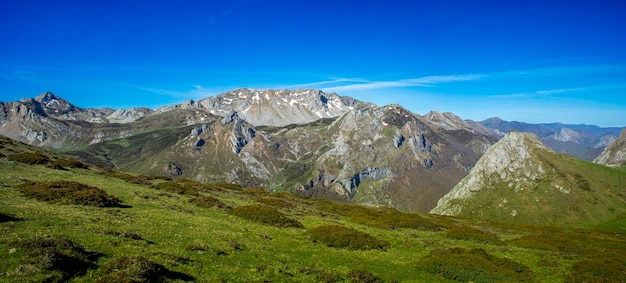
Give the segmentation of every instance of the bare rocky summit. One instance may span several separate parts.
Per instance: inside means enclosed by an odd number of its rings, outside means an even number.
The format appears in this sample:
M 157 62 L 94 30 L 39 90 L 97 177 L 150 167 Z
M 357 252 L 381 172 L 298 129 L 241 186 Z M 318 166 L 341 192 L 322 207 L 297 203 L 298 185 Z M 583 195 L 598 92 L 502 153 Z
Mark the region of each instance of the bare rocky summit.
M 606 148 L 594 161 L 596 163 L 611 167 L 617 168 L 622 167 L 626 165 L 626 127 L 619 137 L 609 144 Z
M 467 176 L 456 185 L 451 191 L 438 201 L 437 205 L 430 213 L 446 215 L 456 215 L 461 212 L 462 206 L 456 204 L 456 200 L 469 198 L 475 193 L 482 190 L 494 189 L 492 184 L 502 185 L 511 190 L 517 191 L 532 187 L 546 174 L 546 170 L 541 163 L 536 161 L 531 153 L 537 149 L 550 151 L 534 134 L 512 131 L 490 148 L 486 152 Z
M 324 118 L 335 118 L 349 111 L 359 102 L 349 97 L 343 97 L 333 93 L 325 93 L 319 90 L 258 90 L 241 88 L 198 101 L 198 105 L 214 115 L 223 116 L 231 115 L 231 112 L 236 112 L 239 117 L 257 126 L 285 126 L 291 124 L 306 124 Z

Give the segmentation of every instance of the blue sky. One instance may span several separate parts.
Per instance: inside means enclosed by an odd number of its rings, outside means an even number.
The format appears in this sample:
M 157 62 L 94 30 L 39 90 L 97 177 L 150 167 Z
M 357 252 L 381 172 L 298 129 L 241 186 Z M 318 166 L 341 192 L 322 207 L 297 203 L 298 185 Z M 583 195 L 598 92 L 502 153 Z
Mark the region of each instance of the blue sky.
M 396 103 L 422 116 L 431 110 L 450 111 L 466 119 L 481 120 L 491 117 L 528 122 L 556 122 L 626 127 L 626 1 L 506 1 L 262 1 L 258 0 L 208 1 L 38 1 L 0 1 L 0 101 L 12 101 L 50 91 L 81 107 L 107 107 L 158 106 L 211 96 L 235 88 L 317 88 L 381 105 Z

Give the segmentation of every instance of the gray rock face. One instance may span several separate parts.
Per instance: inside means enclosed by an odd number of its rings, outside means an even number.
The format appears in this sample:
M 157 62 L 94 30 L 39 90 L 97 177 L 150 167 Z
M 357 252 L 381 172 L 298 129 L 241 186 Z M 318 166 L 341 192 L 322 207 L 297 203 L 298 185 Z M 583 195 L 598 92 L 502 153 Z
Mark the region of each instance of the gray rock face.
M 455 201 L 461 199 L 470 198 L 474 193 L 487 188 L 493 183 L 508 184 L 509 189 L 517 191 L 530 187 L 546 173 L 546 169 L 538 162 L 532 158 L 531 152 L 538 148 L 547 151 L 552 151 L 544 145 L 539 140 L 536 135 L 528 133 L 523 133 L 512 131 L 499 141 L 487 150 L 467 176 L 460 181 L 452 190 L 439 200 L 436 207 L 430 213 L 446 215 L 455 215 L 459 214 L 462 208 Z
M 298 192 L 307 195 L 325 197 L 330 195 L 370 205 L 387 205 L 402 209 L 425 212 L 434 207 L 436 201 L 448 191 L 467 173 L 466 168 L 473 165 L 495 138 L 488 138 L 472 132 L 463 123 L 463 128 L 450 127 L 443 129 L 436 124 L 430 124 L 429 120 L 409 112 L 399 106 L 391 105 L 382 107 L 360 106 L 343 115 L 333 122 L 324 133 L 329 135 L 330 147 L 317 158 L 311 167 L 316 168 L 311 179 L 297 188 Z M 473 137 L 469 139 L 456 139 L 465 135 Z M 470 140 L 476 143 L 466 142 Z
M 111 123 L 116 123 L 125 124 L 135 122 L 135 121 L 152 113 L 152 110 L 145 108 L 132 108 L 128 109 L 120 109 L 115 111 L 105 118 Z
M 554 133 L 554 140 L 564 142 L 570 142 L 575 143 L 577 144 L 582 142 L 583 137 L 577 132 L 571 129 L 567 128 L 563 128 Z
M 610 167 L 618 168 L 621 167 L 626 166 L 626 127 L 617 139 L 607 146 L 605 150 L 594 160 L 594 162 L 600 164 Z

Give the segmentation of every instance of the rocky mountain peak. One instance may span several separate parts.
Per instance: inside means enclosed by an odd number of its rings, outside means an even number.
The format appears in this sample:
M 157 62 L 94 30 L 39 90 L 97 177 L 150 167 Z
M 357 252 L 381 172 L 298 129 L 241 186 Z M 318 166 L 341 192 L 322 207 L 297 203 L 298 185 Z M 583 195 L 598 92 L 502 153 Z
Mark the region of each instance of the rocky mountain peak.
M 553 138 L 558 141 L 567 142 L 579 143 L 582 138 L 582 136 L 578 132 L 568 128 L 562 128 L 562 129 L 556 132 L 555 133 Z
M 342 97 L 334 93 L 326 93 L 320 90 L 312 89 L 286 90 L 272 90 L 268 89 L 262 90 L 241 88 L 201 100 L 196 103 L 214 115 L 226 116 L 235 111 L 243 119 L 257 126 L 283 126 L 291 124 L 306 124 L 324 118 L 335 118 L 347 112 L 359 102 L 349 97 Z
M 617 168 L 619 167 L 626 166 L 626 128 L 624 128 L 621 133 L 620 136 L 607 146 L 605 150 L 593 161 L 596 163 L 601 164 L 609 167 L 613 167 Z
M 437 206 L 431 212 L 436 214 L 455 215 L 460 212 L 461 207 L 456 205 L 454 200 L 467 198 L 471 197 L 474 193 L 484 189 L 490 189 L 493 183 L 504 184 L 509 189 L 517 191 L 522 190 L 528 187 L 530 183 L 536 182 L 545 172 L 543 165 L 532 156 L 535 151 L 552 151 L 544 145 L 543 145 L 536 135 L 529 133 L 525 133 L 514 131 L 508 133 L 499 141 L 487 150 L 467 176 L 458 183 L 450 192 L 440 199 Z
M 76 107 L 64 99 L 57 96 L 50 92 L 45 92 L 34 98 L 34 101 L 37 102 L 42 109 L 46 114 L 63 114 L 75 110 Z
M 467 124 L 461 118 L 456 115 L 452 113 L 448 112 L 443 113 L 438 110 L 436 111 L 432 111 L 425 115 L 426 120 L 435 126 L 447 130 L 456 130 L 463 129 L 467 128 Z

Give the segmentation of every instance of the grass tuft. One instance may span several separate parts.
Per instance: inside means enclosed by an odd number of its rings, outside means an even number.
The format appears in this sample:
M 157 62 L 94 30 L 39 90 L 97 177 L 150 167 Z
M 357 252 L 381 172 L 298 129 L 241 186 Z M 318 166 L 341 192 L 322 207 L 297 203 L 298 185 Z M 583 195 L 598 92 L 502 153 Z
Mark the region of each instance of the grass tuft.
M 234 208 L 230 213 L 236 216 L 252 221 L 276 227 L 283 228 L 304 228 L 304 226 L 297 220 L 288 217 L 284 214 L 274 208 L 263 205 L 247 205 Z
M 17 188 L 27 197 L 39 200 L 53 203 L 70 204 L 85 205 L 101 207 L 114 207 L 120 205 L 120 200 L 116 197 L 109 195 L 104 191 L 92 186 L 87 185 L 73 181 L 51 181 L 49 182 L 28 182 L 18 185 Z
M 341 248 L 345 248 L 357 250 L 386 249 L 389 245 L 388 241 L 379 240 L 364 232 L 359 231 L 355 229 L 337 225 L 326 225 L 317 227 L 308 230 L 307 233 L 311 241 L 316 242 L 320 242 L 330 247 Z

